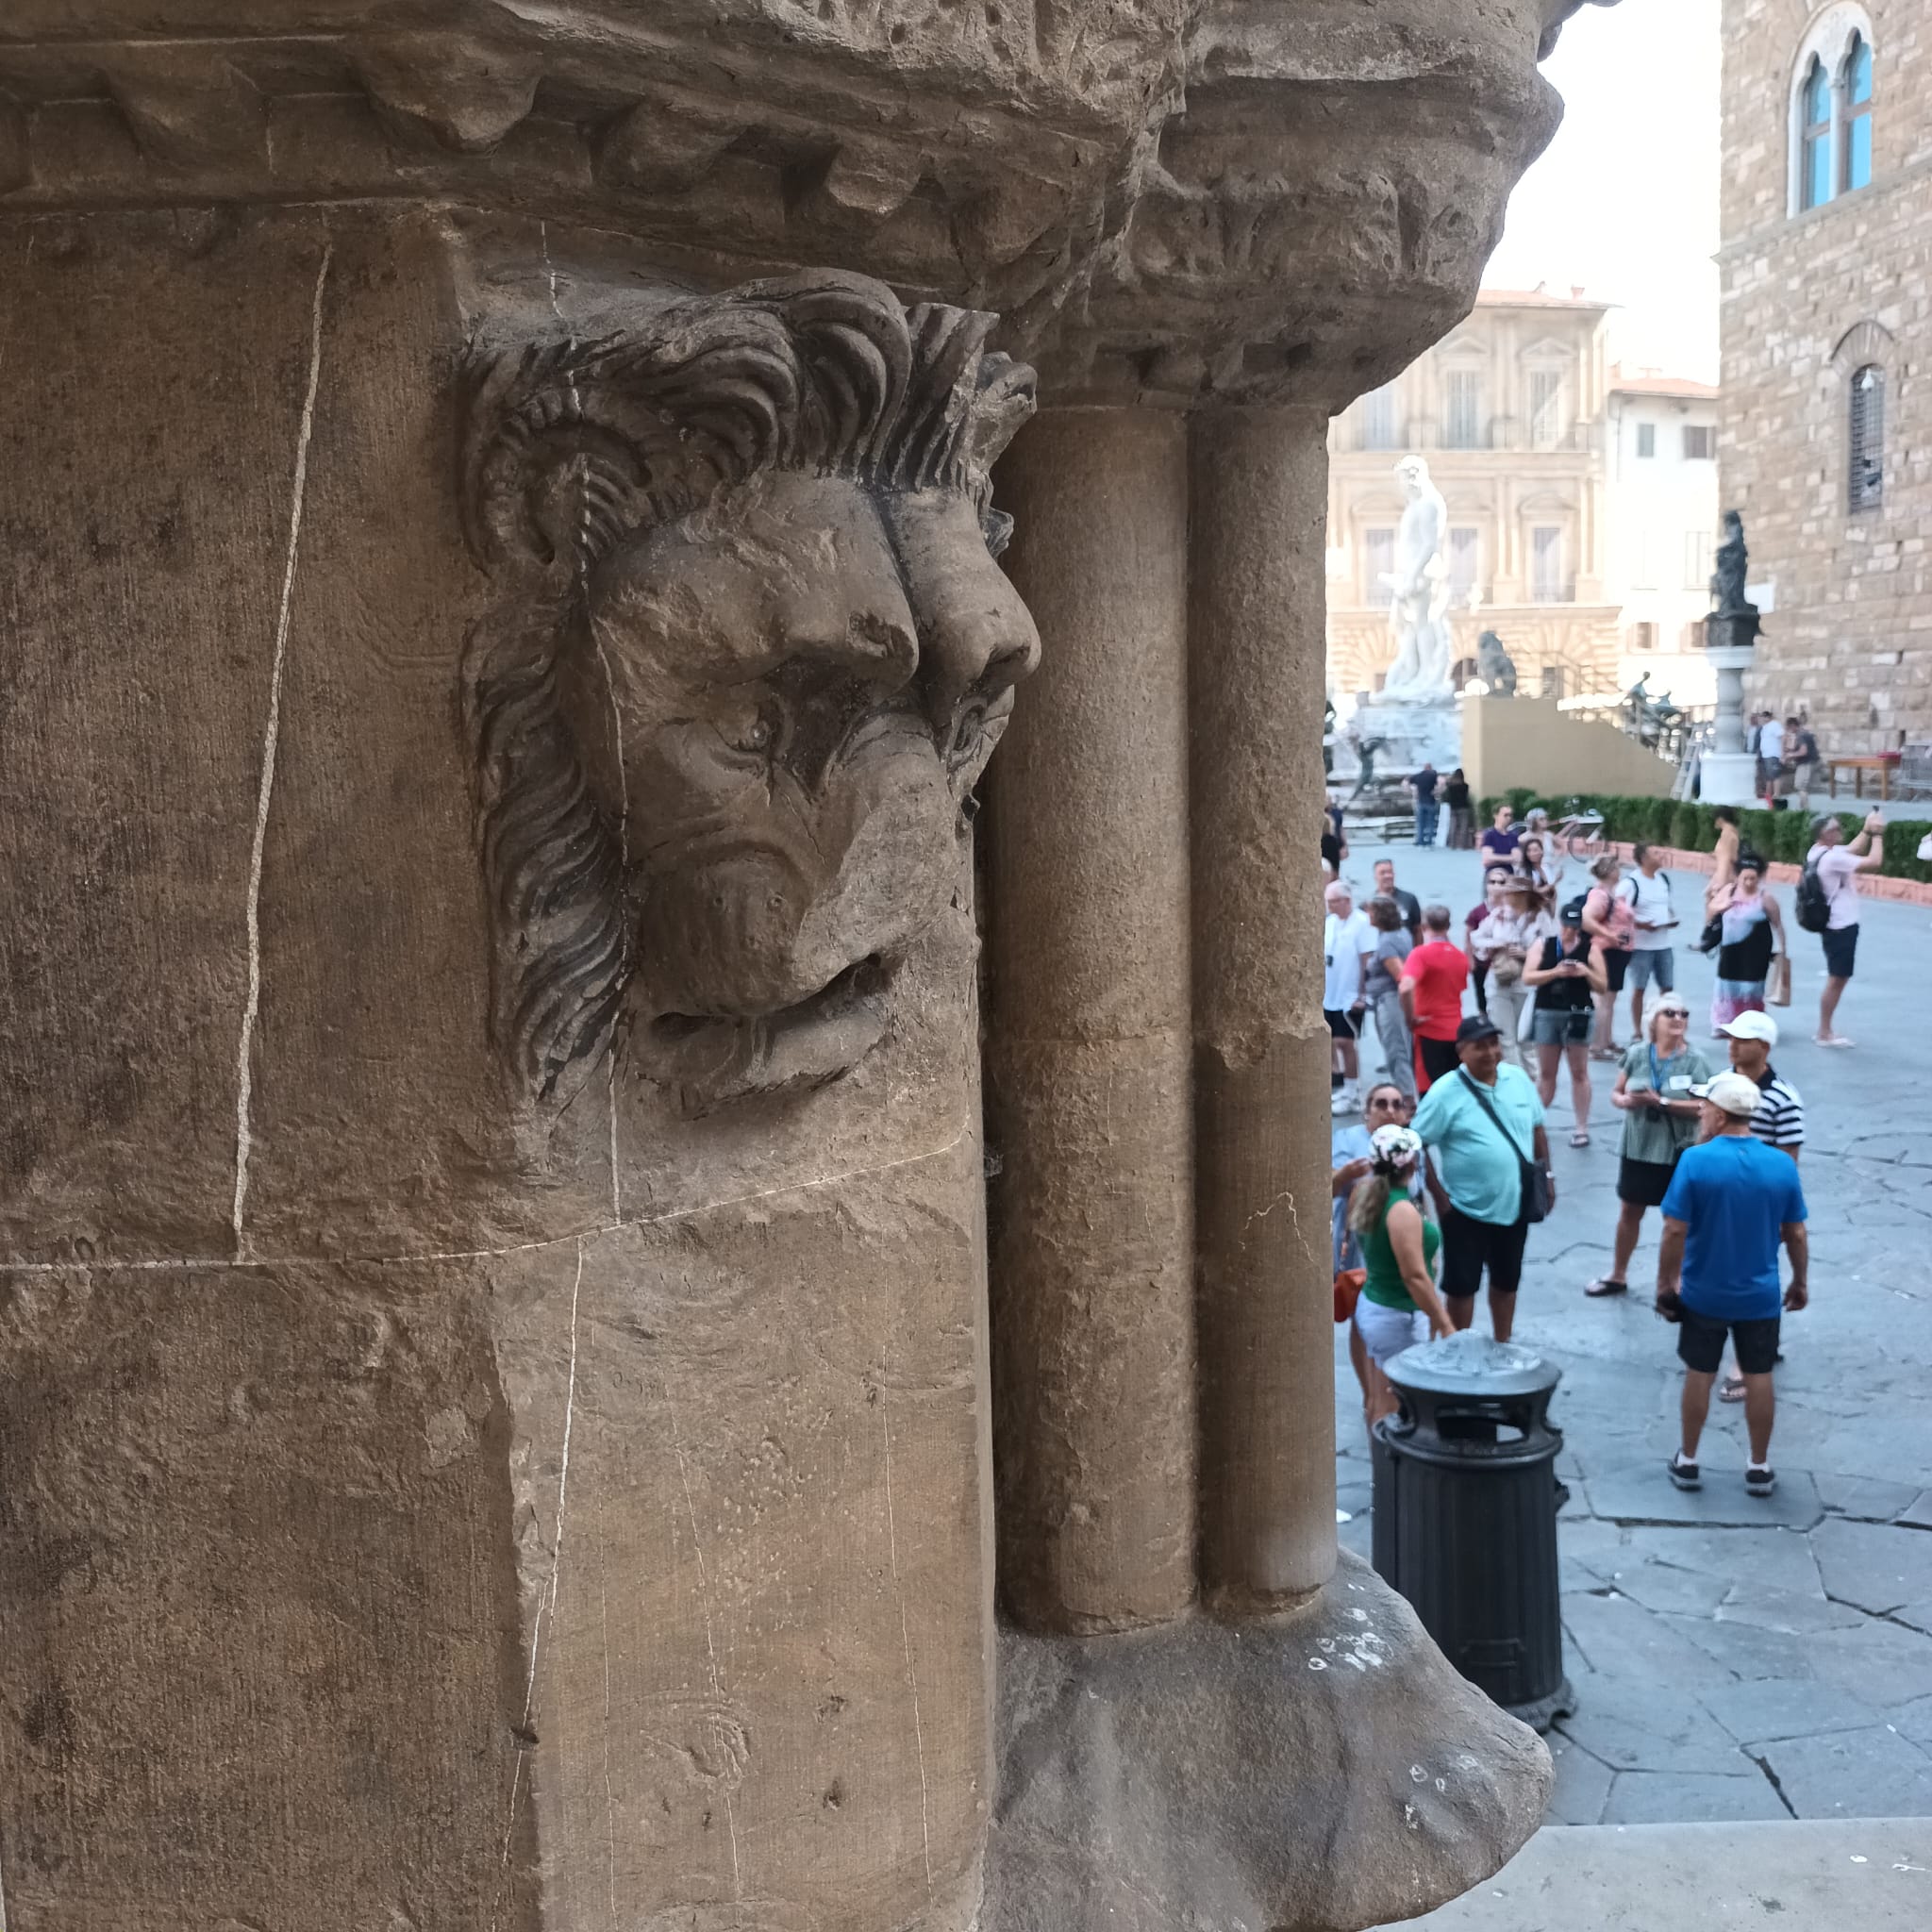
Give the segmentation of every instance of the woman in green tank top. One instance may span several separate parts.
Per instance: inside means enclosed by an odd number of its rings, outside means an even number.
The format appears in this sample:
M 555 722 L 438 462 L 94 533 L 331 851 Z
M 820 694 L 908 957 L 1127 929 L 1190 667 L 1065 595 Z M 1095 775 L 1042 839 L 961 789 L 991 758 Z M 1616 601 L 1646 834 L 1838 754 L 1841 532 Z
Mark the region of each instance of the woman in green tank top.
M 1378 1129 L 1371 1140 L 1374 1165 L 1371 1176 L 1359 1185 L 1350 1205 L 1349 1224 L 1360 1238 L 1366 1278 L 1355 1313 L 1356 1326 L 1370 1359 L 1365 1412 L 1370 1426 L 1398 1407 L 1395 1391 L 1381 1370 L 1396 1354 L 1422 1341 L 1455 1332 L 1434 1280 L 1441 1230 L 1421 1212 L 1423 1143 L 1410 1129 L 1391 1125 Z

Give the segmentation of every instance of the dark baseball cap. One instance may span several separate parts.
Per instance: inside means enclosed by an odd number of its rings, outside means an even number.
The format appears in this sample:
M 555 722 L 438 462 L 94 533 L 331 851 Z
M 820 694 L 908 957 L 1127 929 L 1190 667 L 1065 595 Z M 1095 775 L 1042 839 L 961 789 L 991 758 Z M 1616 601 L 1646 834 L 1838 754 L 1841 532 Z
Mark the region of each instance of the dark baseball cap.
M 1486 1015 L 1476 1014 L 1466 1017 L 1460 1022 L 1456 1038 L 1457 1044 L 1502 1038 L 1501 1028 Z

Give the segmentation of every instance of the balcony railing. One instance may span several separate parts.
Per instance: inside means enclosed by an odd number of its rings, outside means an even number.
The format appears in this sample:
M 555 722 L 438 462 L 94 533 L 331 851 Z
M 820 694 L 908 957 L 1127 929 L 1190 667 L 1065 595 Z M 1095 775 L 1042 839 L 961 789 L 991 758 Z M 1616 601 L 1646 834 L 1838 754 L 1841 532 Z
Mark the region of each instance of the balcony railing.
M 1426 418 L 1410 419 L 1405 433 L 1389 434 L 1381 425 L 1356 424 L 1350 446 L 1357 453 L 1397 455 L 1407 450 L 1456 452 L 1508 452 L 1524 454 L 1597 454 L 1604 447 L 1601 424 L 1575 422 L 1552 437 L 1533 437 L 1520 419 L 1501 416 L 1485 419 L 1466 437 L 1451 434 L 1451 426 Z

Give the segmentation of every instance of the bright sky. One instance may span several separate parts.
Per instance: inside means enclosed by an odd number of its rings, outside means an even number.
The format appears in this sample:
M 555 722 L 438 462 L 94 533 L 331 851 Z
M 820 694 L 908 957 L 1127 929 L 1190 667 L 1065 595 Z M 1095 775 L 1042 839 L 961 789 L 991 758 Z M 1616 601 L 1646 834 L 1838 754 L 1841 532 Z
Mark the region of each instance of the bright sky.
M 1611 353 L 1627 363 L 1709 381 L 1717 379 L 1717 272 L 1711 258 L 1719 243 L 1720 0 L 1623 0 L 1611 9 L 1587 8 L 1572 19 L 1543 74 L 1567 103 L 1563 125 L 1510 201 L 1506 233 L 1485 276 L 1485 287 L 1524 290 L 1545 282 L 1554 293 L 1579 284 L 1590 296 L 1622 306 L 1611 321 Z

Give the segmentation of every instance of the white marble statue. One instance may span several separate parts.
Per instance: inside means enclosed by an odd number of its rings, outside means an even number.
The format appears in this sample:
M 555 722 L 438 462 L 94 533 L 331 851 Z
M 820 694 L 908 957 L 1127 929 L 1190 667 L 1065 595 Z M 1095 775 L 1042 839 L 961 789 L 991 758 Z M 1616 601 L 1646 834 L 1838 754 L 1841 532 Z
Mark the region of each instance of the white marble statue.
M 1451 699 L 1451 632 L 1447 617 L 1452 592 L 1449 569 L 1444 553 L 1448 535 L 1446 501 L 1431 480 L 1426 461 L 1411 454 L 1395 466 L 1407 501 L 1395 541 L 1395 570 L 1382 578 L 1391 589 L 1391 624 L 1397 644 L 1397 656 L 1379 696 L 1382 702 L 1426 703 Z

